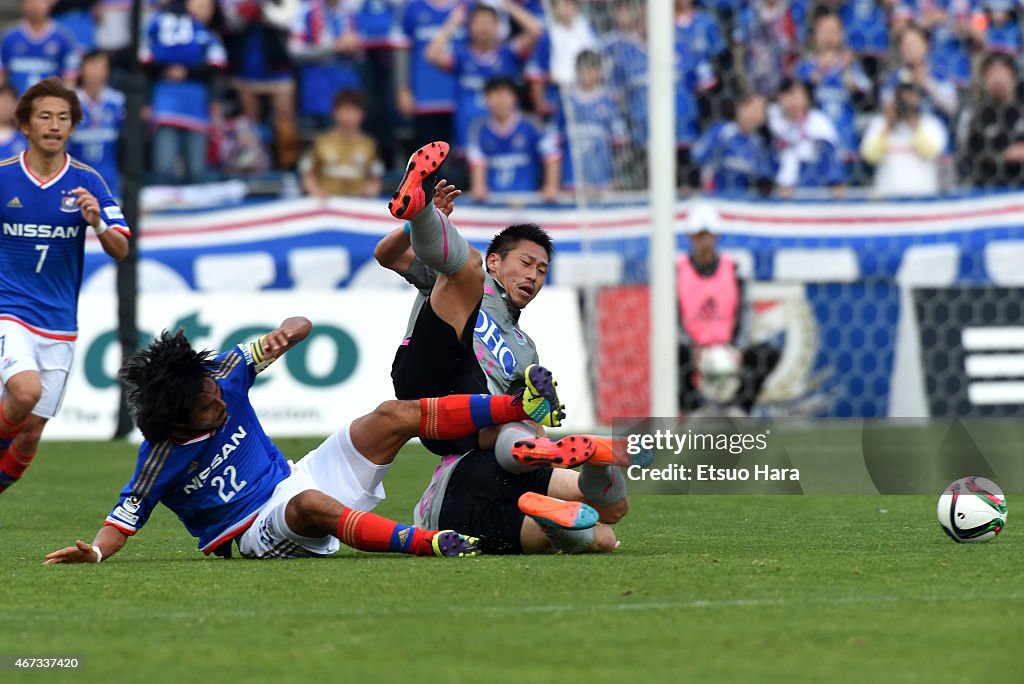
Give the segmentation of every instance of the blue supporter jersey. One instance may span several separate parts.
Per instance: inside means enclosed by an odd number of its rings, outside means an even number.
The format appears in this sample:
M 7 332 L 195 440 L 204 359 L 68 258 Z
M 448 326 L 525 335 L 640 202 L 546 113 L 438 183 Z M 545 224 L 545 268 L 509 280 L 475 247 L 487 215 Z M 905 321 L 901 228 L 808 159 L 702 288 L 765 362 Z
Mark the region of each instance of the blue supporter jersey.
M 877 0 L 849 0 L 839 9 L 848 47 L 858 54 L 876 57 L 885 57 L 889 49 L 889 18 L 886 11 Z
M 456 149 L 464 151 L 468 142 L 470 125 L 477 119 L 487 115 L 487 110 L 484 93 L 484 88 L 488 80 L 498 77 L 504 77 L 518 80 L 523 71 L 524 60 L 511 45 L 505 44 L 493 51 L 480 52 L 467 45 L 457 47 L 452 51 L 449 71 L 455 75 L 457 80 L 457 106 L 455 115 Z
M 23 151 L 27 149 L 27 142 L 23 135 L 17 130 L 12 128 L 7 136 L 0 134 L 0 160 L 4 160 L 19 154 Z
M 684 43 L 701 58 L 707 60 L 713 60 L 723 53 L 727 47 L 717 23 L 707 12 L 696 7 L 688 17 L 677 17 L 676 24 L 676 41 Z
M 460 4 L 465 4 L 463 0 L 410 0 L 401 18 L 401 32 L 410 51 L 410 85 L 416 102 L 415 109 L 417 114 L 449 113 L 455 110 L 456 80 L 454 75 L 444 71 L 427 61 L 425 55 L 426 49 L 453 9 Z M 459 28 L 454 37 L 457 44 L 465 38 L 465 28 Z
M 858 63 L 854 60 L 848 64 L 836 63 L 826 66 L 822 66 L 818 56 L 812 55 L 801 60 L 796 69 L 796 78 L 812 85 L 815 104 L 831 119 L 837 130 L 843 147 L 842 154 L 846 157 L 856 157 L 859 146 L 859 140 L 856 128 L 856 114 L 851 89 L 865 95 L 871 92 L 872 84 Z
M 492 192 L 535 192 L 541 187 L 544 163 L 560 157 L 557 135 L 543 129 L 533 120 L 517 114 L 507 125 L 503 126 L 490 119 L 479 119 L 472 128 L 468 158 L 471 165 L 487 165 L 488 188 Z
M 66 155 L 64 167 L 54 177 L 44 181 L 34 177 L 25 165 L 23 154 L 0 162 L 0 225 L 0 318 L 17 321 L 39 334 L 57 339 L 74 340 L 77 335 L 77 303 L 81 283 L 84 246 L 89 226 L 82 215 L 76 198 L 69 191 L 81 186 L 96 197 L 101 207 L 101 217 L 111 228 L 131 235 L 122 213 L 99 174 L 92 168 Z
M 298 15 L 291 37 L 292 52 L 299 58 L 299 113 L 305 116 L 327 117 L 331 115 L 334 95 L 343 89 L 362 89 L 362 80 L 354 58 L 330 51 L 330 46 L 346 33 L 356 31 L 356 17 L 342 2 L 331 9 L 325 0 L 313 0 L 304 4 Z
M 739 193 L 756 190 L 758 181 L 764 179 L 771 180 L 775 172 L 771 152 L 763 138 L 756 132 L 747 134 L 733 121 L 713 125 L 695 144 L 692 151 L 692 158 L 702 169 L 702 183 L 706 190 L 722 193 Z
M 699 135 L 699 112 L 696 93 L 712 88 L 717 82 L 710 63 L 698 54 L 689 49 L 688 44 L 678 38 L 675 45 L 676 117 L 676 143 L 680 148 L 690 147 Z M 647 145 L 648 116 L 647 112 L 648 72 L 648 58 L 646 49 L 640 42 L 623 45 L 621 54 L 624 62 L 626 115 L 632 141 L 639 145 Z
M 77 78 L 80 64 L 80 55 L 73 35 L 65 28 L 51 21 L 43 31 L 36 33 L 23 23 L 8 31 L 0 41 L 0 76 L 5 77 L 19 94 L 42 79 L 56 75 L 66 79 Z
M 222 68 L 226 66 L 226 53 L 218 38 L 205 26 L 189 15 L 175 12 L 160 12 L 151 19 L 145 34 L 146 38 L 140 57 L 143 62 L 164 66 L 179 65 L 189 69 L 207 66 Z M 207 84 L 201 81 L 188 79 L 181 81 L 162 79 L 153 84 L 152 96 L 153 123 L 158 126 L 169 126 L 207 133 L 209 122 L 209 89 Z
M 361 38 L 362 45 L 367 48 L 377 48 L 392 47 L 394 43 L 393 29 L 396 18 L 396 7 L 399 3 L 394 0 L 364 0 L 355 17 L 356 28 Z
M 106 181 L 111 193 L 115 198 L 120 197 L 120 176 L 118 152 L 120 133 L 126 118 L 124 93 L 110 88 L 104 88 L 96 101 L 91 100 L 85 91 L 79 89 L 78 94 L 83 110 L 83 120 L 76 128 L 68 148 L 72 156 L 93 167 Z
M 1007 22 L 1001 25 L 990 23 L 985 33 L 985 49 L 989 52 L 1003 53 L 1016 56 L 1021 51 L 1021 33 L 1015 15 L 1011 13 L 1010 18 Z
M 551 43 L 550 34 L 545 31 L 535 47 L 524 68 L 525 81 L 532 83 L 540 83 L 544 85 L 543 98 L 540 114 L 545 116 L 552 115 L 558 112 L 561 106 L 560 91 L 551 74 Z
M 969 32 L 957 31 L 957 24 L 963 24 L 969 21 L 973 0 L 900 0 L 893 11 L 894 17 L 921 23 L 927 10 L 935 9 L 946 13 L 946 20 L 936 23 L 931 30 L 931 44 L 930 61 L 936 68 L 959 87 L 968 87 L 971 82 L 971 43 Z
M 566 110 L 560 118 L 561 137 L 564 145 L 563 184 L 568 187 L 575 187 L 574 163 L 576 153 L 586 187 L 602 189 L 610 187 L 613 181 L 613 148 L 626 142 L 628 138 L 625 122 L 618 106 L 607 91 L 602 88 L 589 93 L 574 92 L 568 99 Z M 573 117 L 570 126 L 569 113 Z
M 171 440 L 157 443 L 143 442 L 140 447 L 135 472 L 123 489 L 118 503 L 107 516 L 105 523 L 128 535 L 133 535 L 144 526 L 158 503 L 162 503 L 177 515 L 191 535 L 199 539 L 199 549 L 208 554 L 246 529 L 254 520 L 258 511 L 270 498 L 276 486 L 290 475 L 290 465 L 264 431 L 250 402 L 248 393 L 254 382 L 259 364 L 255 343 L 246 343 L 220 355 L 215 359 L 213 377 L 221 389 L 228 413 L 224 427 L 182 443 Z

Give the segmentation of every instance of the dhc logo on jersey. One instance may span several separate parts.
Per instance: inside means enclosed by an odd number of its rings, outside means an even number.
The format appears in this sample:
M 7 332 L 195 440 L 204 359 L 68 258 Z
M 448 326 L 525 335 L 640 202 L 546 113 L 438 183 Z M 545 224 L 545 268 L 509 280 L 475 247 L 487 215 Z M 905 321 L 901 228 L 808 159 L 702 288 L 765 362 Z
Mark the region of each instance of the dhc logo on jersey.
M 187 495 L 196 491 L 202 488 L 210 474 L 219 466 L 224 463 L 237 448 L 241 442 L 247 435 L 247 433 L 243 426 L 238 426 L 237 431 L 231 434 L 231 442 L 223 445 L 221 452 L 214 457 L 210 465 L 197 474 L 183 489 L 183 493 Z
M 56 238 L 77 238 L 80 230 L 80 226 L 54 226 L 46 224 L 41 224 L 10 223 L 4 222 L 3 227 L 4 235 L 23 237 Z
M 504 339 L 496 323 L 481 309 L 479 311 L 474 333 L 491 354 L 498 364 L 506 378 L 511 378 L 516 366 L 516 357 Z

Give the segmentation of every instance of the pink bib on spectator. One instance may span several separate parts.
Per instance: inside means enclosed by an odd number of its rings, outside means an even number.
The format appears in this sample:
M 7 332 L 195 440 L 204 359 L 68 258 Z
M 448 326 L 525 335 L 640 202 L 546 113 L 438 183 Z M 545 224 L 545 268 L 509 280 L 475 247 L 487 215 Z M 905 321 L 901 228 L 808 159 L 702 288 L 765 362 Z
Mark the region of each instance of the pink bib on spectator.
M 704 346 L 730 343 L 736 326 L 739 304 L 739 289 L 735 274 L 735 264 L 730 257 L 723 255 L 719 256 L 719 265 L 714 274 L 707 278 L 698 274 L 688 256 L 684 255 L 678 258 L 677 289 L 682 323 L 685 331 L 697 346 Z

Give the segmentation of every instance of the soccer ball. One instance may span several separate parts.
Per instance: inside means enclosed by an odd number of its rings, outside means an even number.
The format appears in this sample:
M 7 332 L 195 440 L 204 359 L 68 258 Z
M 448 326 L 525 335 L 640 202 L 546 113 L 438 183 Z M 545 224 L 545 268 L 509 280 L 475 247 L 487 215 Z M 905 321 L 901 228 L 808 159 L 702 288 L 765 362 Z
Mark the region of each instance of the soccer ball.
M 1007 514 L 1007 507 L 1004 494 L 994 482 L 985 478 L 971 476 L 959 479 L 950 484 L 939 497 L 937 509 L 937 516 L 943 530 L 957 543 L 978 543 L 990 541 L 996 537 L 1005 525 Z

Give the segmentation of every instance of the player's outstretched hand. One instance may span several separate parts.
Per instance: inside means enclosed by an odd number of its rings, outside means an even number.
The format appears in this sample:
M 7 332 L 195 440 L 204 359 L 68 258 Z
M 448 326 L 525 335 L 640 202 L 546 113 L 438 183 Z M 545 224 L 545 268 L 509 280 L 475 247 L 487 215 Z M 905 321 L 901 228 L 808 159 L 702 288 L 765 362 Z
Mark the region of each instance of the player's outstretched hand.
M 446 179 L 442 179 L 435 185 L 434 192 L 434 206 L 448 217 L 454 211 L 454 200 L 462 194 L 462 190 L 458 189 L 454 184 L 450 184 Z
M 282 327 L 268 333 L 263 339 L 263 348 L 267 355 L 272 357 L 276 357 L 290 346 L 291 337 L 289 331 Z
M 262 344 L 264 351 L 269 358 L 277 358 L 293 346 L 306 338 L 311 330 L 312 325 L 308 318 L 300 316 L 288 318 L 276 329 L 268 333 L 263 337 Z
M 95 563 L 97 559 L 97 555 L 92 546 L 81 540 L 76 540 L 75 546 L 68 547 L 48 554 L 44 563 L 48 565 L 66 563 Z
M 97 228 L 100 224 L 100 205 L 96 197 L 83 187 L 79 186 L 69 192 L 77 198 L 82 215 L 90 226 Z

